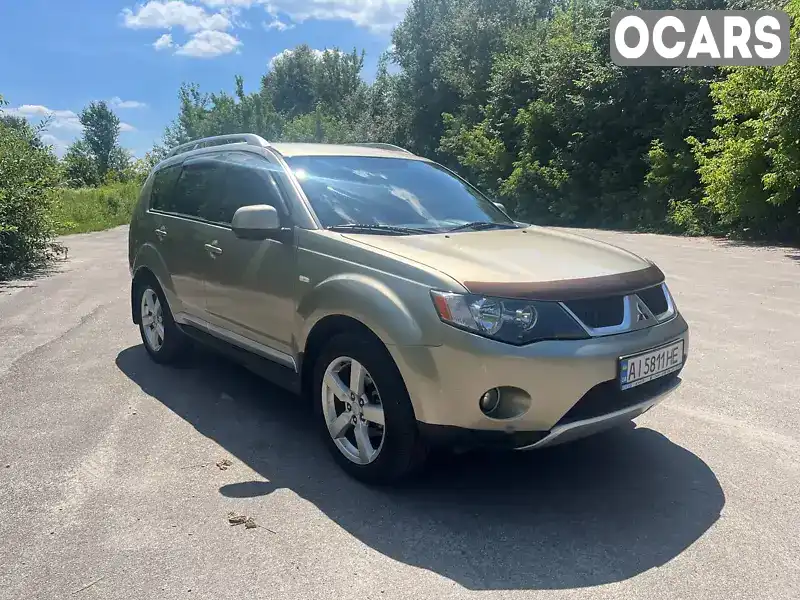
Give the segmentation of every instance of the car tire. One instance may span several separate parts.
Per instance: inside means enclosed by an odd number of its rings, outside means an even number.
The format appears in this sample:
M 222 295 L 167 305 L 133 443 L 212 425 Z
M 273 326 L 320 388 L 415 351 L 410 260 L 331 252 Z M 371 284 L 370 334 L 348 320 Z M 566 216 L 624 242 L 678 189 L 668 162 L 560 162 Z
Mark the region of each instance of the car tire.
M 316 419 L 325 444 L 338 464 L 349 474 L 360 481 L 371 484 L 395 484 L 409 478 L 423 467 L 427 453 L 425 445 L 419 434 L 413 409 L 404 381 L 388 351 L 379 340 L 366 334 L 345 333 L 335 336 L 326 345 L 318 356 L 313 368 L 313 386 L 312 395 Z M 330 426 L 337 427 L 332 421 L 330 385 L 326 384 L 326 374 L 339 363 L 351 360 L 350 367 L 342 367 L 346 380 L 352 375 L 352 360 L 361 365 L 365 374 L 365 397 L 367 408 L 381 407 L 384 421 L 383 427 L 367 421 L 366 426 L 375 437 L 368 438 L 371 451 L 378 444 L 376 431 L 382 430 L 381 439 L 376 455 L 368 463 L 358 462 L 362 457 L 353 457 L 353 449 L 361 456 L 356 433 L 357 420 L 345 436 L 335 439 Z M 374 413 L 358 407 L 358 402 L 352 401 L 352 416 L 358 411 L 371 418 Z M 337 396 L 333 402 L 335 413 L 340 407 L 346 413 L 346 403 Z
M 188 341 L 185 335 L 176 324 L 161 287 L 156 283 L 148 279 L 137 284 L 135 297 L 136 301 L 137 318 L 141 337 L 145 348 L 152 360 L 160 364 L 175 364 L 184 358 L 188 349 Z

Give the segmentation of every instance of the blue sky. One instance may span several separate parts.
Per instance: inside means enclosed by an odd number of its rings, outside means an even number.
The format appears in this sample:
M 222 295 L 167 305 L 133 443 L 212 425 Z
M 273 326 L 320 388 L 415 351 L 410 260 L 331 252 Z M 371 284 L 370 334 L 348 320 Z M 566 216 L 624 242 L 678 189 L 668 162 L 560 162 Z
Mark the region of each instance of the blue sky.
M 366 50 L 364 77 L 371 80 L 380 54 L 390 45 L 391 28 L 402 19 L 409 0 L 89 0 L 0 0 L 0 93 L 9 103 L 5 112 L 24 115 L 34 123 L 49 113 L 53 121 L 44 139 L 60 152 L 82 132 L 76 115 L 90 100 L 108 100 L 124 124 L 120 143 L 142 157 L 177 113 L 177 90 L 182 82 L 197 82 L 204 91 L 233 90 L 234 75 L 243 75 L 246 89 L 256 90 L 273 56 L 304 42 L 316 49 L 339 47 L 349 52 L 353 47 Z

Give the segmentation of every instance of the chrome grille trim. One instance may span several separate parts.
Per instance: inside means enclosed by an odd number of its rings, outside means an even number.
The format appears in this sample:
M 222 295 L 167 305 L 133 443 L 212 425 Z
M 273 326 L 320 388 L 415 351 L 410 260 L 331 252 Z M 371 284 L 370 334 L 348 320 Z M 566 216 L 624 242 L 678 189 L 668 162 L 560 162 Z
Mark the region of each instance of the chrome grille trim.
M 671 320 L 677 313 L 673 299 L 665 283 L 661 283 L 661 288 L 665 296 L 668 310 L 659 314 L 654 314 L 643 300 L 635 293 L 622 296 L 623 308 L 623 317 L 622 322 L 616 325 L 603 327 L 592 327 L 583 322 L 563 301 L 558 304 L 592 337 L 599 337 L 618 334 L 647 328 Z

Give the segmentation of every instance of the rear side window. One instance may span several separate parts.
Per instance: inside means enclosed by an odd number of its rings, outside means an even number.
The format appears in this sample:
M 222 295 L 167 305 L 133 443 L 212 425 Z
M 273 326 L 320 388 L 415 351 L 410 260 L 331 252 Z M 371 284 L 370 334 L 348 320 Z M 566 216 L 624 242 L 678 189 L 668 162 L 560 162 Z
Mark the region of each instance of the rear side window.
M 154 174 L 150 199 L 150 208 L 157 210 L 170 211 L 166 208 L 170 203 L 170 198 L 176 182 L 181 172 L 181 167 L 177 165 L 164 168 Z
M 207 211 L 209 206 L 213 206 L 224 189 L 224 168 L 218 161 L 201 159 L 199 160 L 185 163 L 168 203 L 163 210 L 170 212 L 193 217 L 202 217 Z
M 224 224 L 230 224 L 236 211 L 243 206 L 265 204 L 273 206 L 281 213 L 285 212 L 279 193 L 278 188 L 271 171 L 275 167 L 265 159 L 252 153 L 232 151 L 213 156 L 224 172 L 224 184 L 220 192 L 201 207 L 200 217 L 213 222 Z
M 285 210 L 272 170 L 278 168 L 262 157 L 247 152 L 231 151 L 216 153 L 185 161 L 182 167 L 169 167 L 157 173 L 154 181 L 151 208 L 161 211 L 199 218 L 216 223 L 230 225 L 235 211 L 244 206 L 264 204 L 273 206 L 282 214 Z

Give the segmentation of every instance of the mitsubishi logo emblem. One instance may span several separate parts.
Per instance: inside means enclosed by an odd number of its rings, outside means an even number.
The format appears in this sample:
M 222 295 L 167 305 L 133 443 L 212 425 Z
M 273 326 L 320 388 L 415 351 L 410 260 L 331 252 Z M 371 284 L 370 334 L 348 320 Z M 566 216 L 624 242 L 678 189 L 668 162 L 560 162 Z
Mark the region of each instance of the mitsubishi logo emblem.
M 637 323 L 640 322 L 645 321 L 649 319 L 649 317 L 646 311 L 643 307 L 640 301 L 636 301 L 636 307 L 637 317 L 636 319 Z

